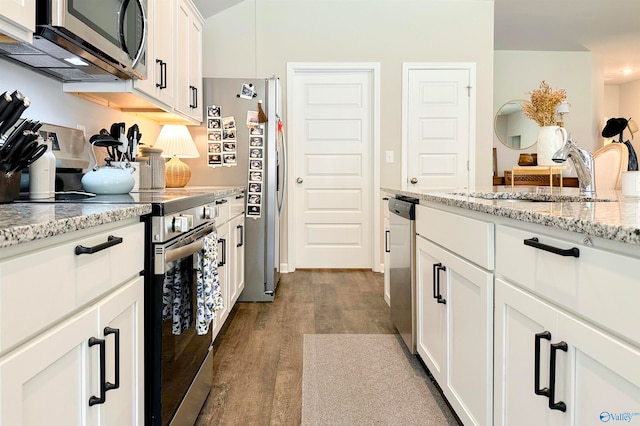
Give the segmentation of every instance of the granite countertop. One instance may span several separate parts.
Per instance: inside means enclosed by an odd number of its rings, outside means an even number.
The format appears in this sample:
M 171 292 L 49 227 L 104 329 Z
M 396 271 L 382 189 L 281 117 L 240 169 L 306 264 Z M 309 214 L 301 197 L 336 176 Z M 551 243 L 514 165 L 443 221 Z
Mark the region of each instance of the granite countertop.
M 120 204 L 101 203 L 61 202 L 31 203 L 15 202 L 7 204 L 0 204 L 0 248 L 80 230 L 148 214 L 152 211 L 151 204 L 133 204 L 124 202 Z M 182 188 L 172 188 L 170 192 L 208 192 L 213 193 L 215 198 L 223 197 L 245 191 L 245 186 L 190 186 Z
M 551 197 L 546 193 L 539 193 L 539 188 L 533 187 L 517 188 L 518 192 L 509 192 L 511 188 L 493 191 L 497 199 L 486 199 L 475 197 L 486 193 L 451 191 L 441 192 L 425 190 L 418 192 L 387 188 L 380 188 L 385 192 L 396 195 L 404 195 L 417 198 L 422 201 L 438 203 L 531 223 L 537 224 L 630 244 L 640 245 L 640 199 L 622 197 L 621 191 L 598 191 L 597 200 L 610 200 L 585 202 L 579 195 L 577 188 L 555 188 Z
M 7 204 L 0 204 L 0 248 L 88 228 L 147 214 L 151 212 L 151 204 L 137 204 L 133 205 L 119 204 L 92 204 L 70 203 L 11 203 Z

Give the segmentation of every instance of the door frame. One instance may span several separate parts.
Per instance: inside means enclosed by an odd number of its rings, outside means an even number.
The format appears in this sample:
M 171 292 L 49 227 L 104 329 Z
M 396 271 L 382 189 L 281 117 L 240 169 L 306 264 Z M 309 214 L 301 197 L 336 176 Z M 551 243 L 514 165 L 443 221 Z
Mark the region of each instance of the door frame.
M 369 255 L 371 268 L 375 273 L 383 270 L 379 257 L 381 242 L 380 185 L 380 62 L 331 63 L 297 62 L 287 62 L 287 92 L 286 96 L 287 114 L 287 134 L 292 136 L 295 111 L 292 107 L 293 101 L 294 81 L 297 75 L 311 72 L 331 74 L 335 71 L 348 71 L 369 72 L 372 77 L 371 97 L 372 101 L 371 131 L 373 144 L 371 148 L 371 180 L 369 184 L 372 190 L 370 204 L 363 208 L 369 208 L 373 213 L 371 219 L 371 225 L 373 236 Z M 287 264 L 281 266 L 281 271 L 294 272 L 296 267 L 295 250 L 294 206 L 303 200 L 296 200 L 295 191 L 289 190 L 287 200 Z M 291 140 L 287 147 L 287 163 L 291 165 L 296 152 L 296 142 Z M 288 188 L 295 188 L 295 177 L 291 166 L 289 166 L 290 170 L 287 177 Z
M 446 69 L 455 70 L 469 70 L 470 87 L 469 92 L 469 131 L 468 174 L 468 188 L 475 188 L 475 181 L 476 167 L 475 163 L 476 147 L 476 121 L 477 117 L 476 106 L 476 84 L 477 80 L 476 71 L 476 63 L 470 62 L 427 62 L 423 63 L 403 62 L 402 67 L 402 127 L 401 131 L 402 147 L 401 188 L 406 191 L 408 188 L 408 162 L 407 158 L 408 152 L 408 108 L 409 86 L 409 72 L 413 70 L 427 70 L 431 69 L 438 70 Z

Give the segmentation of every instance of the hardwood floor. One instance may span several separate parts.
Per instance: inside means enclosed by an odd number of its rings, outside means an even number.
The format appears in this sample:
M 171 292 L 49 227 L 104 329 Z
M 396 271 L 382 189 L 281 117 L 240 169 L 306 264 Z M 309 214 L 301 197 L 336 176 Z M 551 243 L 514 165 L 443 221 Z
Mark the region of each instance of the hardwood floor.
M 213 388 L 197 420 L 196 426 L 225 425 L 300 425 L 301 419 L 302 351 L 304 334 L 332 334 L 336 333 L 367 334 L 396 333 L 389 319 L 389 309 L 383 298 L 383 275 L 364 270 L 298 270 L 294 273 L 282 274 L 274 303 L 237 303 L 214 345 L 214 371 Z

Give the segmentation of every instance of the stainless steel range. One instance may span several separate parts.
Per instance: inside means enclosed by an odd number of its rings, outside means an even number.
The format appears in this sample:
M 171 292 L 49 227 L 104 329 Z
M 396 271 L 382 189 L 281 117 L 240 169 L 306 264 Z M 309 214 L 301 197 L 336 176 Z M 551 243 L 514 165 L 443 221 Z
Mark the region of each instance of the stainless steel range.
M 215 188 L 181 188 L 157 190 L 145 190 L 118 195 L 103 195 L 91 196 L 83 193 L 80 181 L 83 169 L 87 167 L 86 150 L 77 143 L 89 144 L 73 129 L 44 125 L 43 131 L 56 135 L 58 150 L 53 150 L 56 157 L 56 200 L 30 200 L 27 192 L 17 202 L 60 202 L 114 204 L 152 204 L 152 213 L 141 218 L 145 225 L 145 357 L 145 417 L 147 425 L 193 424 L 211 388 L 212 376 L 212 327 L 204 334 L 198 334 L 195 329 L 196 296 L 196 258 L 203 245 L 203 238 L 215 230 L 216 204 L 214 198 Z M 175 288 L 173 280 L 178 266 L 182 275 L 181 296 L 188 295 L 189 299 L 180 306 L 191 315 L 181 313 L 179 331 L 175 328 L 176 319 L 173 313 L 175 299 L 166 296 Z

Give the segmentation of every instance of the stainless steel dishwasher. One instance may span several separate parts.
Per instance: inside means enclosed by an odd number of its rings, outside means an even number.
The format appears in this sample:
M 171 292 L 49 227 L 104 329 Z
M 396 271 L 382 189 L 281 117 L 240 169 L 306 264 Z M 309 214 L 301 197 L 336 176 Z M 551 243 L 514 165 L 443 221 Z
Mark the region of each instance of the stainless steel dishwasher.
M 412 355 L 416 353 L 416 335 L 415 270 L 415 205 L 419 201 L 414 198 L 399 195 L 388 200 L 390 227 L 388 246 L 390 253 L 390 263 L 389 267 L 390 281 L 390 304 L 391 320 L 401 336 Z

